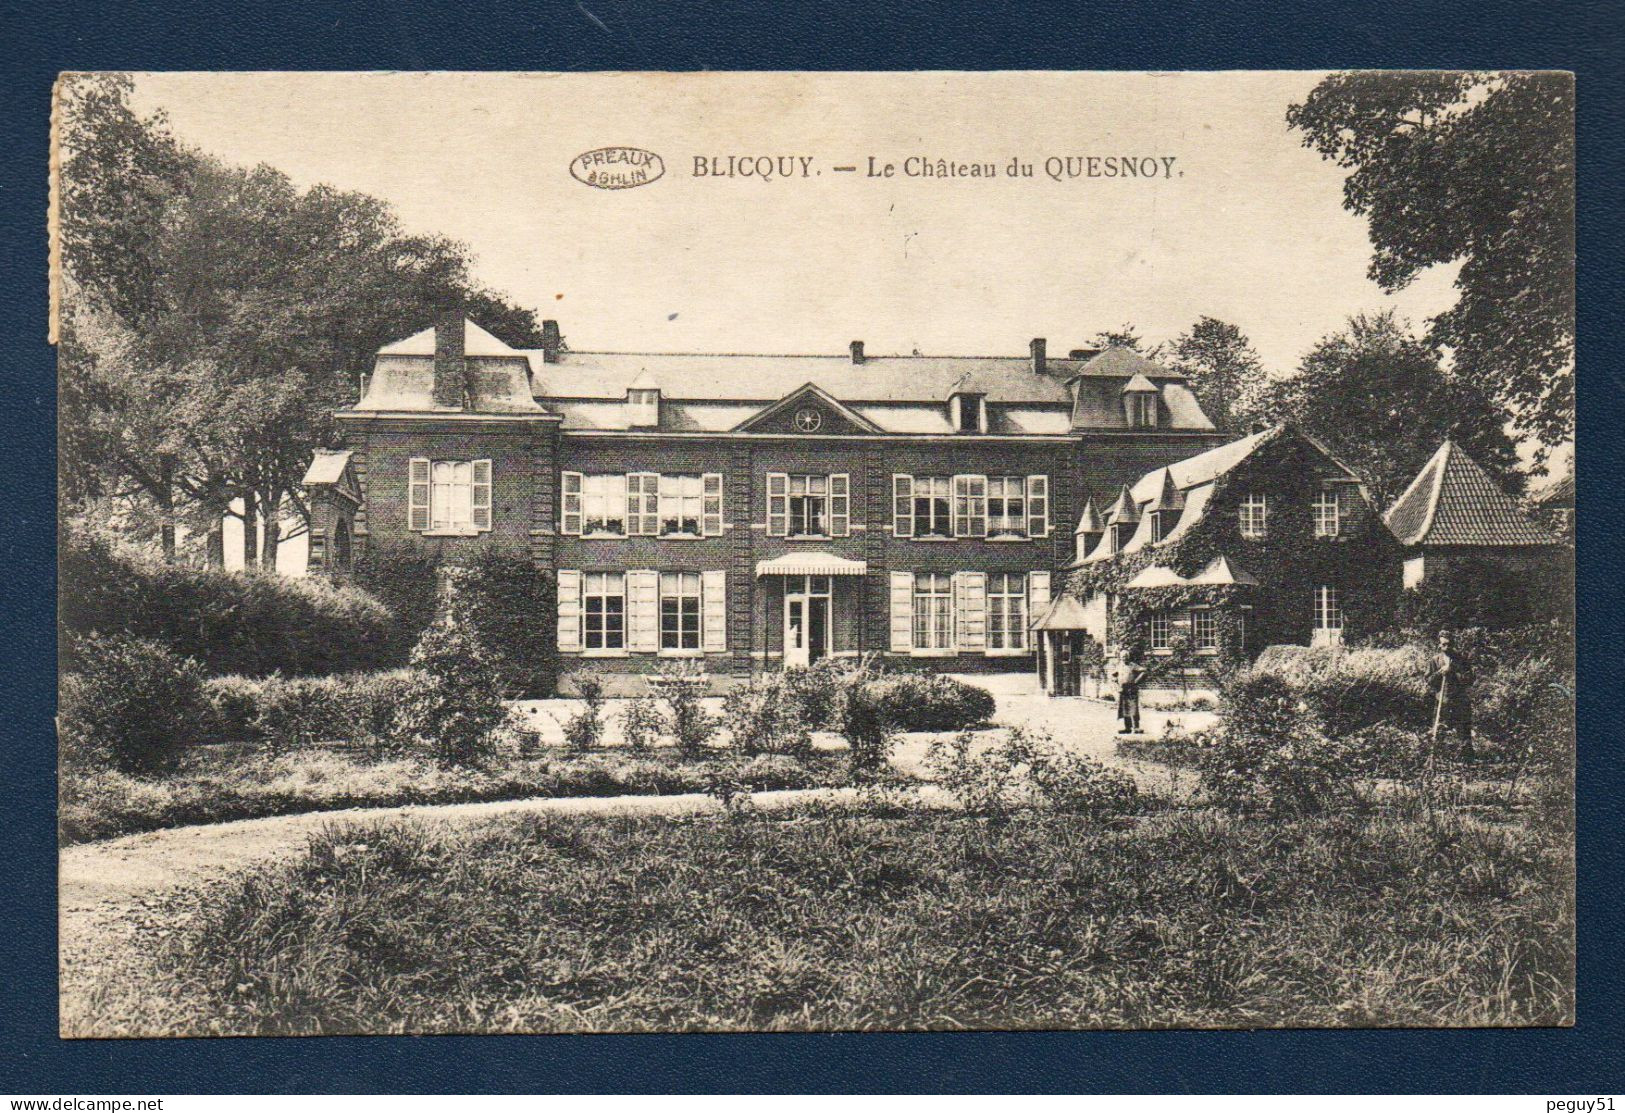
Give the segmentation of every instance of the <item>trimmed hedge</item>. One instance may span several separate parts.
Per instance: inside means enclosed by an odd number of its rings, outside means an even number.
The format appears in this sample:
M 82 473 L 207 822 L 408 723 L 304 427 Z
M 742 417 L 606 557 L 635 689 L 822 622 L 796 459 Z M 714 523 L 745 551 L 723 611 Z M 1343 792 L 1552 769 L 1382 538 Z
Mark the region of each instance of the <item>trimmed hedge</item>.
M 995 711 L 995 699 L 987 690 L 943 674 L 904 674 L 871 681 L 888 725 L 893 730 L 905 732 L 954 731 L 977 726 L 990 721 Z
M 422 677 L 409 669 L 311 678 L 253 678 L 238 676 L 212 678 L 205 686 L 214 721 L 222 740 L 250 744 L 272 753 L 323 745 L 367 745 L 379 751 L 398 747 L 398 715 Z
M 158 642 L 176 654 L 194 659 L 206 675 L 319 675 L 376 668 L 390 663 L 393 619 L 388 607 L 365 591 L 315 578 L 287 578 L 271 573 L 222 571 L 161 562 L 120 548 L 102 536 L 66 529 L 61 538 L 59 561 L 62 668 L 79 668 L 77 649 L 85 633 L 118 634 Z

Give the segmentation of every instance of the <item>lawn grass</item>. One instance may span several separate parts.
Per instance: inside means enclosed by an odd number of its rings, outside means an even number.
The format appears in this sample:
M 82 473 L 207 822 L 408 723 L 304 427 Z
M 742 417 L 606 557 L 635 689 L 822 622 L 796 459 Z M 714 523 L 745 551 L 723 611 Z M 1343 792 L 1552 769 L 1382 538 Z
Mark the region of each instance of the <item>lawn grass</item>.
M 375 760 L 360 754 L 318 749 L 268 757 L 233 747 L 212 747 L 192 754 L 181 769 L 167 776 L 135 777 L 112 771 L 63 770 L 59 788 L 59 840 L 64 845 L 177 826 L 358 807 L 456 803 L 528 798 L 668 794 L 706 791 L 710 765 L 665 748 L 640 755 L 622 751 L 583 755 L 501 756 L 482 768 L 445 768 L 418 758 Z M 735 775 L 758 790 L 819 787 L 845 783 L 848 769 L 844 755 L 816 753 L 804 757 L 762 756 L 745 761 Z
M 812 810 L 798 814 L 664 820 L 516 817 L 465 830 L 403 822 L 327 832 L 297 859 L 224 884 L 156 956 L 161 979 L 141 992 L 162 1001 L 182 1032 L 229 1034 L 718 1030 L 1517 1025 L 1573 1023 L 1572 850 L 1513 826 L 1340 816 L 1284 823 L 1185 809 L 1115 828 L 1036 811 L 999 824 L 958 814 L 838 815 Z

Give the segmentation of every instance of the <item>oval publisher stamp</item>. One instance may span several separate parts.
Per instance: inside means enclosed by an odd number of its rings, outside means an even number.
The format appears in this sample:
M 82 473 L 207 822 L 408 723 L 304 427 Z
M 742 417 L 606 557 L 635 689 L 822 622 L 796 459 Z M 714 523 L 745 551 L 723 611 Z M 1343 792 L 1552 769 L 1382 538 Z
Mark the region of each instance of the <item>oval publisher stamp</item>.
M 633 188 L 651 183 L 663 176 L 665 168 L 662 158 L 653 152 L 634 147 L 617 146 L 595 149 L 576 156 L 570 162 L 570 175 L 584 184 L 602 189 L 616 190 Z

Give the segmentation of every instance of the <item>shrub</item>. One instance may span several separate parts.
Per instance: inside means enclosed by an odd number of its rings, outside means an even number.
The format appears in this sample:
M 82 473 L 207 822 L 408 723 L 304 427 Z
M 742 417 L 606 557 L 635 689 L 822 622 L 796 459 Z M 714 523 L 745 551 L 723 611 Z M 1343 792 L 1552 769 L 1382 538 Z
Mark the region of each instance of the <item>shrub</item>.
M 869 682 L 878 688 L 878 697 L 885 706 L 892 729 L 900 731 L 945 731 L 965 729 L 983 724 L 991 719 L 995 711 L 995 699 L 987 690 L 943 674 L 908 674 L 882 678 Z
M 895 738 L 895 729 L 892 718 L 895 708 L 887 698 L 887 691 L 881 682 L 866 680 L 864 673 L 854 673 L 842 687 L 836 710 L 837 729 L 849 746 L 850 762 L 854 771 L 860 773 L 872 772 L 884 766 Z
M 1548 657 L 1538 656 L 1515 661 L 1496 669 L 1474 685 L 1476 746 L 1492 758 L 1553 768 L 1566 767 L 1573 747 L 1575 730 L 1574 675 L 1558 668 Z
M 630 749 L 640 753 L 651 749 L 658 740 L 664 725 L 664 719 L 654 698 L 646 693 L 627 700 L 623 708 L 619 720 L 623 738 Z
M 1329 737 L 1317 713 L 1305 706 L 1291 686 L 1278 675 L 1243 668 L 1227 680 L 1222 690 L 1220 709 L 1222 727 L 1213 746 L 1201 753 L 1199 768 L 1200 784 L 1212 801 L 1231 810 L 1289 816 L 1319 813 L 1351 799 L 1355 761 L 1348 744 Z
M 546 698 L 555 694 L 558 672 L 555 584 L 554 577 L 537 568 L 527 552 L 510 546 L 486 545 L 473 549 L 459 564 L 453 580 L 472 626 L 501 676 L 505 692 L 509 697 Z
M 1489 559 L 1454 560 L 1436 572 L 1431 569 L 1422 584 L 1401 594 L 1395 617 L 1396 625 L 1435 636 L 1439 630 L 1478 627 L 1497 629 L 1572 617 L 1574 606 L 1574 571 L 1571 553 L 1565 562 L 1554 558 L 1548 566 L 1535 570 L 1512 569 Z
M 495 751 L 496 733 L 508 717 L 500 698 L 500 688 L 494 664 L 478 639 L 470 631 L 460 607 L 453 607 L 446 619 L 430 626 L 412 652 L 412 664 L 424 680 L 414 688 L 402 711 L 402 731 L 444 766 L 476 765 Z
M 797 715 L 807 730 L 828 730 L 834 728 L 842 689 L 855 672 L 865 671 L 862 666 L 855 668 L 835 658 L 825 658 L 805 669 L 791 669 L 777 675 L 781 677 L 797 707 Z
M 584 753 L 598 746 L 601 741 L 603 731 L 604 683 L 598 676 L 584 673 L 571 674 L 570 680 L 583 703 L 583 708 L 565 720 L 563 727 L 566 744 L 573 752 Z
M 790 673 L 768 674 L 729 691 L 723 698 L 722 724 L 728 731 L 732 745 L 746 755 L 773 753 L 805 753 L 811 749 L 811 736 L 806 717 L 806 705 L 789 677 L 808 670 L 794 670 Z
M 409 669 L 316 678 L 267 678 L 225 677 L 209 679 L 205 688 L 224 739 L 259 745 L 272 754 L 319 745 L 367 745 L 377 753 L 392 749 L 398 740 L 397 716 L 421 678 Z
M 1279 646 L 1268 648 L 1250 668 L 1236 671 L 1222 681 L 1221 686 L 1251 684 L 1259 676 L 1275 677 L 1319 717 L 1328 732 L 1342 736 L 1382 722 L 1412 731 L 1430 729 L 1434 712 L 1434 694 L 1429 678 L 1434 650 L 1425 645 L 1414 643 L 1391 648 L 1314 648 Z
M 1042 807 L 1097 819 L 1129 814 L 1140 807 L 1139 789 L 1131 776 L 1059 746 L 1047 732 L 1015 728 L 994 739 L 980 739 L 970 731 L 934 741 L 927 755 L 927 765 L 939 785 L 971 814 L 1001 815 L 1018 806 Z
M 437 562 L 433 553 L 422 546 L 400 542 L 369 543 L 364 556 L 356 564 L 353 576 L 355 583 L 385 604 L 393 617 L 385 642 L 384 656 L 392 663 L 405 663 L 417 641 L 436 619 L 440 605 Z
M 262 676 L 278 671 L 293 675 L 319 675 L 380 667 L 400 660 L 391 656 L 394 618 L 386 605 L 359 587 L 336 585 L 320 577 L 290 578 L 264 572 L 229 572 L 168 563 L 120 548 L 102 536 L 64 529 L 59 552 L 61 650 L 63 668 L 73 669 L 80 635 L 87 633 L 118 634 L 158 642 L 179 656 L 194 658 L 205 674 Z
M 715 734 L 718 724 L 700 705 L 708 689 L 708 680 L 699 667 L 689 662 L 662 665 L 657 679 L 651 681 L 651 686 L 668 707 L 667 730 L 675 739 L 679 748 L 685 755 L 694 756 L 702 753 Z
M 121 635 L 88 634 L 76 639 L 73 671 L 62 674 L 60 692 L 60 738 L 64 764 L 78 766 L 107 766 L 129 773 L 153 772 L 168 767 L 182 750 L 192 743 L 207 721 L 210 710 L 204 694 L 202 671 L 196 662 L 179 656 L 158 642 Z

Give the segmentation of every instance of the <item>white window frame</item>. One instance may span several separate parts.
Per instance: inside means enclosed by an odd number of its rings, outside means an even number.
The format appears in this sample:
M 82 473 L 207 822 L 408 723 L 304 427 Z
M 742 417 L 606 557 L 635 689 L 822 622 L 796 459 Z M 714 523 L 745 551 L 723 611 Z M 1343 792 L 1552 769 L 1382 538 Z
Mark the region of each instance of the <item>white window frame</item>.
M 1312 514 L 1315 536 L 1323 538 L 1335 538 L 1340 536 L 1342 531 L 1342 494 L 1337 488 L 1324 488 L 1316 493 L 1312 502 Z
M 1238 505 L 1238 528 L 1243 539 L 1252 540 L 1262 540 L 1268 537 L 1269 500 L 1266 494 L 1250 493 L 1243 496 Z
M 1027 625 L 1029 620 L 1028 595 L 1028 575 L 1022 572 L 994 573 L 986 574 L 986 645 L 988 654 L 1009 653 L 1014 654 L 1028 652 Z
M 719 473 L 702 473 L 702 506 L 701 531 L 703 536 L 710 537 L 721 536 L 724 531 L 724 512 L 723 475 Z
M 952 656 L 955 651 L 954 613 L 955 609 L 952 577 L 949 573 L 915 572 L 912 599 L 912 634 L 911 643 L 914 654 Z
M 1197 653 L 1208 654 L 1216 654 L 1219 650 L 1219 632 L 1217 612 L 1210 606 L 1190 607 L 1191 640 L 1193 648 Z M 1211 634 L 1205 645 L 1201 632 L 1203 622 L 1207 624 Z
M 1345 623 L 1341 594 L 1336 585 L 1316 585 L 1313 590 L 1312 604 L 1313 610 L 1311 645 L 1341 645 Z
M 985 475 L 962 474 L 953 477 L 953 507 L 954 537 L 987 537 L 987 479 Z
M 627 624 L 628 616 L 625 572 L 616 571 L 583 571 L 581 575 L 581 601 L 580 612 L 582 628 L 579 644 L 584 655 L 619 656 L 627 652 Z M 618 623 L 612 623 L 610 600 L 620 601 Z M 593 600 L 599 600 L 598 615 L 593 614 Z M 599 644 L 593 645 L 595 633 Z M 618 624 L 618 631 L 611 629 Z M 619 635 L 612 639 L 612 633 Z
M 1147 623 L 1148 645 L 1152 652 L 1166 654 L 1172 652 L 1173 627 L 1173 613 L 1165 608 L 1150 612 Z
M 1049 509 L 1049 476 L 1040 474 L 1027 476 L 1026 493 L 1026 501 L 1028 518 L 1027 535 L 1033 538 L 1048 537 L 1051 531 Z
M 491 459 L 434 459 L 414 456 L 409 462 L 408 529 L 429 536 L 472 536 L 493 529 L 492 491 L 493 487 L 493 467 Z
M 1156 428 L 1158 416 L 1157 394 L 1149 391 L 1132 391 L 1125 396 L 1127 405 L 1127 416 L 1130 426 L 1136 428 Z
M 627 477 L 624 473 L 579 475 L 579 509 L 580 519 L 577 532 L 586 537 L 604 537 L 621 538 L 626 536 L 628 503 L 627 494 Z M 599 528 L 593 528 L 594 520 L 603 523 Z
M 1026 539 L 1028 535 L 1028 511 L 1027 478 L 1022 476 L 999 475 L 987 477 L 987 535 L 989 539 Z M 1012 516 L 1010 512 L 1011 502 L 1018 503 L 1019 511 Z M 996 528 L 996 520 L 1008 527 L 1013 522 L 1014 528 Z M 1000 506 L 1002 513 L 996 519 L 994 509 L 996 504 Z
M 659 654 L 667 656 L 697 656 L 703 653 L 703 578 L 701 572 L 675 571 L 661 571 L 659 575 L 657 605 Z M 676 622 L 672 629 L 677 645 L 668 645 L 667 601 L 674 601 Z M 692 645 L 684 644 L 692 633 Z M 691 600 L 692 606 L 690 615 L 688 605 Z
M 912 529 L 912 536 L 917 540 L 951 540 L 955 535 L 953 480 L 949 475 L 914 477 L 910 502 Z M 922 502 L 927 513 L 921 516 Z
M 627 510 L 626 527 L 628 536 L 658 536 L 660 527 L 660 510 L 659 501 L 660 475 L 653 472 L 635 472 L 627 474 Z
M 698 538 L 704 536 L 704 515 L 705 481 L 703 474 L 691 473 L 661 473 L 657 482 L 660 537 L 666 538 Z M 693 529 L 681 528 L 691 521 Z

